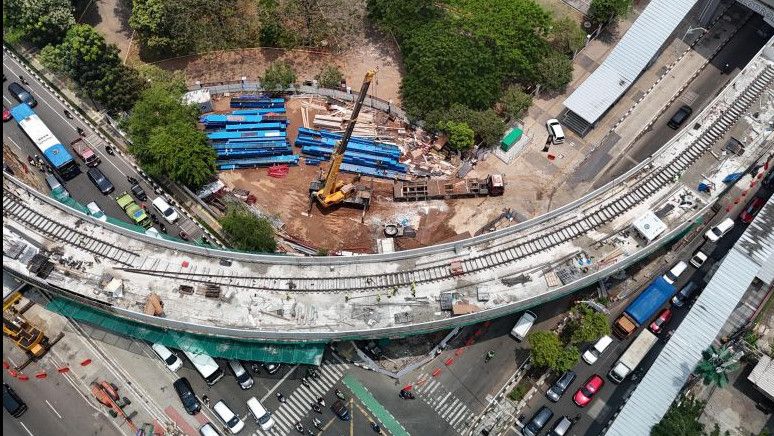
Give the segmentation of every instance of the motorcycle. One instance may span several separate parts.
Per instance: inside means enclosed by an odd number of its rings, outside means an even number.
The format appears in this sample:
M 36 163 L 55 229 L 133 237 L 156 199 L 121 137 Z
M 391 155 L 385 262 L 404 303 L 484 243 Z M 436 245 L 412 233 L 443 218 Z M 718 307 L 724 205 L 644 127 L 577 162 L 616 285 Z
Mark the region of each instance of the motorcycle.
M 412 392 L 404 390 L 401 390 L 399 394 L 400 397 L 404 399 L 415 399 L 415 395 Z
M 310 436 L 316 436 L 316 433 L 311 430 L 312 429 L 307 429 L 307 435 Z
M 136 185 L 138 184 L 138 180 L 136 178 L 129 176 L 127 176 L 127 181 L 132 185 Z
M 160 231 L 164 233 L 167 233 L 167 230 L 164 224 L 163 223 L 159 225 Z
M 322 414 L 322 410 L 320 406 L 321 405 L 319 405 L 315 403 L 311 403 L 311 408 L 317 413 Z
M 286 398 L 280 393 L 277 393 L 276 395 L 278 400 L 280 403 L 284 403 L 286 402 Z
M 316 428 L 322 430 L 322 423 L 317 417 L 313 418 L 313 423 Z
M 66 109 L 63 111 L 65 116 L 69 119 L 73 119 L 73 117 L 71 113 L 67 110 Z
M 316 369 L 312 368 L 308 368 L 306 372 L 307 377 L 315 378 L 319 378 L 319 375 Z
M 158 218 L 155 214 L 150 214 L 150 217 L 153 223 L 157 224 L 161 223 L 160 222 Z
M 187 234 L 187 233 L 181 230 L 178 236 L 182 239 L 186 241 L 190 240 Z
M 317 402 L 320 406 L 325 407 L 325 402 L 323 398 L 324 397 L 318 397 Z
M 300 433 L 302 434 L 304 433 L 304 429 L 303 425 L 299 422 L 298 421 L 295 425 L 295 429 Z
M 379 424 L 375 422 L 371 422 L 371 428 L 377 433 L 381 433 L 381 428 Z
M 304 386 L 309 387 L 310 387 L 310 383 L 308 381 L 306 377 L 302 377 L 301 380 L 301 382 Z
M 256 363 L 251 363 L 250 367 L 254 374 L 259 375 L 260 373 L 259 365 Z
M 494 351 L 490 351 L 486 354 L 485 358 L 485 362 L 487 362 L 487 363 L 495 356 L 495 352 Z
M 336 389 L 335 392 L 335 394 L 339 399 L 344 400 L 346 399 L 343 393 L 338 389 Z
M 76 127 L 76 129 L 77 133 L 81 136 L 85 136 L 85 130 L 80 127 Z
M 109 155 L 114 155 L 114 151 L 112 146 L 108 145 L 106 145 L 105 148 L 106 153 Z

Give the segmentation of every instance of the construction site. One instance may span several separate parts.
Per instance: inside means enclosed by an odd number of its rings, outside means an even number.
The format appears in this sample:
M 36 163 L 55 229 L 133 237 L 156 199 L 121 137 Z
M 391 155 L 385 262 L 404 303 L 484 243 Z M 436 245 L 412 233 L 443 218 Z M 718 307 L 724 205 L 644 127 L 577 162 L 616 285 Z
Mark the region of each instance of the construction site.
M 202 108 L 201 123 L 217 155 L 218 181 L 202 189 L 197 195 L 216 211 L 224 212 L 227 208 L 224 196 L 241 199 L 255 214 L 269 218 L 280 238 L 279 250 L 290 253 L 313 254 L 359 254 L 403 250 L 461 239 L 515 222 L 512 215 L 507 220 L 500 206 L 488 206 L 488 201 L 504 194 L 507 182 L 502 175 L 477 172 L 475 157 L 450 149 L 444 136 L 432 136 L 387 113 L 328 97 L 301 94 L 282 98 L 245 94 L 199 95 L 194 91 L 187 97 Z M 327 180 L 340 198 L 331 202 L 314 201 L 316 191 L 325 188 Z M 459 225 L 450 225 L 453 216 L 459 212 L 468 217 L 476 216 Z M 343 145 L 337 170 L 331 171 L 337 148 Z M 355 95 L 367 95 L 367 86 L 364 82 L 365 91 Z

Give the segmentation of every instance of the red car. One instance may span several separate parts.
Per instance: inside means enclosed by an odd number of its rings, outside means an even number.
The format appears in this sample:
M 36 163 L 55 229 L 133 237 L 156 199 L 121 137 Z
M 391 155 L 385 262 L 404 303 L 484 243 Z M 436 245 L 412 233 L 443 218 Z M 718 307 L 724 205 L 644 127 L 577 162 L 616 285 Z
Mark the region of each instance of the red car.
M 672 316 L 672 311 L 670 308 L 666 308 L 661 311 L 656 319 L 651 323 L 649 327 L 650 331 L 656 334 L 660 333 L 664 325 L 668 323 Z
M 7 107 L 3 106 L 3 122 L 9 121 L 11 118 L 12 117 L 10 111 Z
M 605 383 L 600 376 L 595 374 L 587 380 L 585 384 L 577 391 L 573 398 L 574 402 L 580 407 L 584 407 L 590 403 L 595 393 L 599 391 Z
M 750 201 L 743 211 L 740 214 L 740 218 L 742 222 L 746 223 L 750 223 L 765 203 L 764 199 L 760 197 L 756 197 Z

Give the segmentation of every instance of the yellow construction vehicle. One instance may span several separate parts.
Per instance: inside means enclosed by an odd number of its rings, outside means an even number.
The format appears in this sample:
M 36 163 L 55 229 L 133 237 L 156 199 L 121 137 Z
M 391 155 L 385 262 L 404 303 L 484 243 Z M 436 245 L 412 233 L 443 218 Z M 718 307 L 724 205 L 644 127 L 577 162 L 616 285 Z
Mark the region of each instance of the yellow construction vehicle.
M 17 291 L 4 301 L 3 314 L 3 332 L 21 348 L 27 352 L 32 357 L 39 357 L 45 354 L 49 348 L 48 339 L 41 330 L 28 322 L 23 315 L 23 310 L 19 311 L 13 306 L 21 299 L 21 293 Z
M 329 168 L 326 177 L 315 180 L 310 184 L 310 196 L 314 198 L 323 209 L 336 205 L 343 204 L 363 208 L 365 212 L 370 202 L 371 192 L 367 187 L 354 185 L 358 178 L 347 184 L 337 179 L 347 146 L 353 132 L 357 118 L 372 80 L 376 74 L 376 70 L 369 70 L 366 74 L 350 118 L 347 122 L 344 135 L 337 143 L 332 154 Z

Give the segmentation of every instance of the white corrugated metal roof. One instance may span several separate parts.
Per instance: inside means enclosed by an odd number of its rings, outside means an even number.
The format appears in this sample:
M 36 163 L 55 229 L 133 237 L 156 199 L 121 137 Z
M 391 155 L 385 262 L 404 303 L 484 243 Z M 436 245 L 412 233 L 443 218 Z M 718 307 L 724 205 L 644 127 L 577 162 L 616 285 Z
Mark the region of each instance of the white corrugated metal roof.
M 757 364 L 748 376 L 748 380 L 757 386 L 761 390 L 771 397 L 774 397 L 774 361 L 767 355 L 763 354 Z
M 687 315 L 620 412 L 606 433 L 609 436 L 648 436 L 651 428 L 660 421 L 682 388 L 691 372 L 701 358 L 701 354 L 714 340 L 755 277 L 766 263 L 774 257 L 774 228 L 771 224 L 774 219 L 774 197 L 772 197 L 727 255 Z
M 645 9 L 604 61 L 564 102 L 564 106 L 588 122 L 593 124 L 615 103 L 632 84 L 645 68 L 690 9 L 696 4 L 696 0 L 653 0 Z

